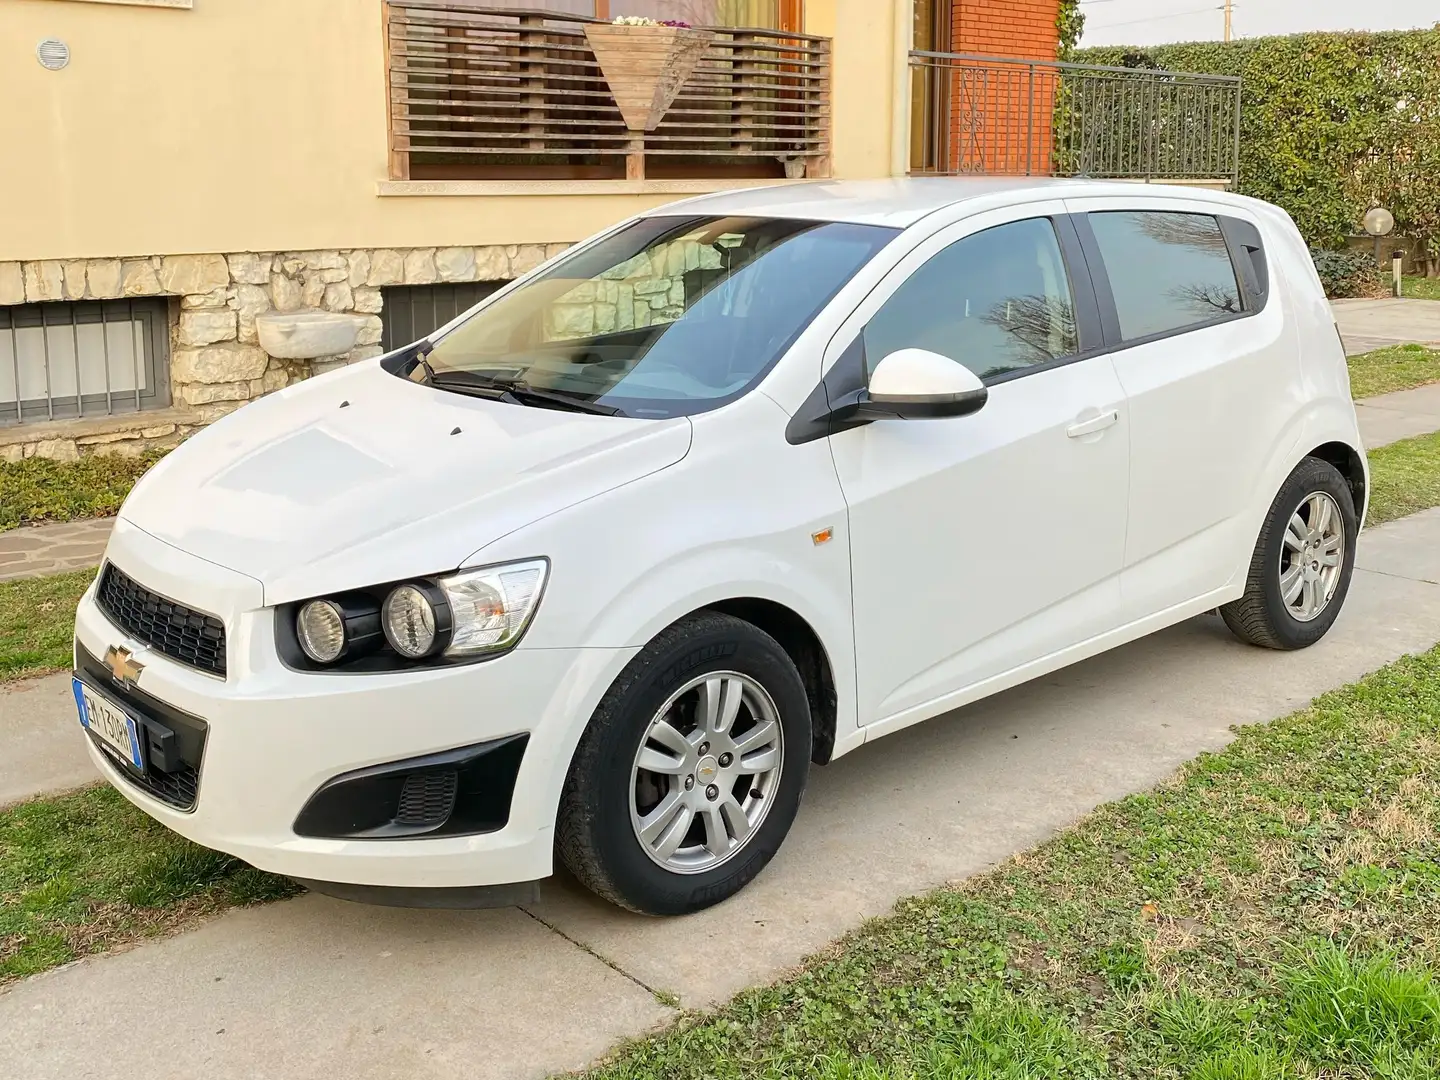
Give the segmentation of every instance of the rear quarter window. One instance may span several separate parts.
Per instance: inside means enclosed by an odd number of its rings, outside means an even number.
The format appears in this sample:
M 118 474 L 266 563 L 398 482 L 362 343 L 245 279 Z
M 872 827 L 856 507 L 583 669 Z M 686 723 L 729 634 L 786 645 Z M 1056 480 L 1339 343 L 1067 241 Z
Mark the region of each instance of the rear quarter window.
M 1243 314 L 1244 304 L 1227 242 L 1217 217 L 1205 214 L 1146 211 L 1109 211 L 1089 213 L 1088 219 L 1105 266 L 1114 299 L 1121 337 L 1127 342 L 1198 327 Z

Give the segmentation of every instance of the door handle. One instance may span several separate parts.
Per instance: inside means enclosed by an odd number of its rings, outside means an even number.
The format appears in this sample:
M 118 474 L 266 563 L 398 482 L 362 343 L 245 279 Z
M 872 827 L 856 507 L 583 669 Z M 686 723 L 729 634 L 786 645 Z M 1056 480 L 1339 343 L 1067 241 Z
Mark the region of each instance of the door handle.
M 1118 422 L 1118 410 L 1113 409 L 1089 419 L 1075 423 L 1067 429 L 1067 436 L 1071 438 L 1079 438 L 1103 431 Z

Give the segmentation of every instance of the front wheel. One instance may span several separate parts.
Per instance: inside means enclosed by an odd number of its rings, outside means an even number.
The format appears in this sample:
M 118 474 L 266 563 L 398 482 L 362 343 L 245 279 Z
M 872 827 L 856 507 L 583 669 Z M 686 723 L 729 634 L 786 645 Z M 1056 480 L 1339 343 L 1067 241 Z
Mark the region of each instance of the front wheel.
M 1352 493 L 1345 479 L 1332 464 L 1316 458 L 1306 458 L 1292 471 L 1269 510 L 1252 557 L 1244 595 L 1219 609 L 1229 629 L 1242 640 L 1263 647 L 1285 650 L 1303 649 L 1322 639 L 1338 617 L 1352 577 L 1359 528 Z
M 666 629 L 629 664 L 599 705 L 578 747 L 564 789 L 557 824 L 557 854 L 574 875 L 595 893 L 631 910 L 654 915 L 684 914 L 710 906 L 738 892 L 767 865 L 792 825 L 807 780 L 811 745 L 811 721 L 805 687 L 792 661 L 775 640 L 751 624 L 719 613 L 702 611 Z

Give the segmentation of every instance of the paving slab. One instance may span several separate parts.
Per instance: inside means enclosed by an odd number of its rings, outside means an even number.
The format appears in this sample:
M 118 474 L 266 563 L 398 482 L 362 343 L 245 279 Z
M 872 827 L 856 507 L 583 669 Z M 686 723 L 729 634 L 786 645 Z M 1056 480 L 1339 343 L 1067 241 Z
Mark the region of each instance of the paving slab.
M 1355 355 L 1398 344 L 1413 343 L 1440 346 L 1440 302 L 1410 298 L 1332 300 L 1332 306 L 1348 355 Z
M 81 787 L 100 778 L 86 751 L 80 731 L 68 673 L 20 682 L 9 688 L 0 689 L 0 807 L 36 795 Z
M 541 902 L 522 911 L 466 913 L 371 909 L 313 896 L 227 915 L 192 932 L 122 954 L 88 960 L 0 992 L 0 1076 L 100 1080 L 343 1076 L 347 1079 L 537 1077 L 579 1064 L 670 1016 L 650 990 L 675 992 L 685 1005 L 701 1006 L 775 977 L 903 896 L 983 870 L 1061 830 L 1101 803 L 1152 786 L 1199 752 L 1225 746 L 1232 726 L 1279 717 L 1407 652 L 1424 650 L 1440 635 L 1440 509 L 1363 533 L 1351 596 L 1332 634 L 1311 650 L 1281 654 L 1239 644 L 1215 616 L 1205 616 L 883 740 L 815 773 L 795 829 L 773 865 L 746 891 L 726 905 L 685 919 L 642 919 L 602 904 L 561 878 L 547 883 Z
M 1374 448 L 1408 438 L 1440 430 L 1440 381 L 1426 386 L 1363 399 L 1355 404 L 1364 446 Z
M 0 997 L 0 1076 L 26 1080 L 341 1080 L 409 1080 L 529 1078 L 582 1067 L 622 1037 L 655 1027 L 676 1015 L 650 993 L 517 909 L 482 912 L 410 911 L 360 906 L 313 895 L 270 907 L 233 912 L 182 936 L 26 981 Z
M 98 566 L 101 561 L 114 522 L 114 518 L 95 518 L 71 522 L 21 527 L 0 532 L 0 581 L 47 575 Z

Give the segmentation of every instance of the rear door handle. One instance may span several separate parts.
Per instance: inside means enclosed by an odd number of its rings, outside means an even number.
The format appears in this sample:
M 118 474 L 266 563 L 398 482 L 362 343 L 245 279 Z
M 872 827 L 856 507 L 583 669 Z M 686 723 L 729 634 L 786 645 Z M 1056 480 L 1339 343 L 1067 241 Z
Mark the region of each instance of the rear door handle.
M 1118 410 L 1113 409 L 1089 419 L 1075 423 L 1066 430 L 1069 438 L 1078 438 L 1097 433 L 1106 429 L 1118 422 Z

